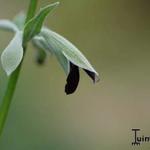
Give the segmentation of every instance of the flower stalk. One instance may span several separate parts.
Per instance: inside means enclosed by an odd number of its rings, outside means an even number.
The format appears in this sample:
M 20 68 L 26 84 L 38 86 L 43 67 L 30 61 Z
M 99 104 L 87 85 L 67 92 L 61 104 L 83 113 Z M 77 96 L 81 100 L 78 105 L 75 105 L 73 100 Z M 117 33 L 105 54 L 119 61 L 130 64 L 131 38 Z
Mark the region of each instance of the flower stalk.
M 11 102 L 16 88 L 17 82 L 19 77 L 20 71 L 22 67 L 22 63 L 24 59 L 24 55 L 22 61 L 18 67 L 9 77 L 6 90 L 4 96 L 2 100 L 2 103 L 0 107 L 0 137 L 2 134 L 3 130 L 8 114 Z M 35 14 L 37 6 L 38 0 L 30 0 L 30 2 L 28 10 L 26 19 L 25 23 L 27 23 Z M 25 54 L 26 49 L 27 45 L 23 45 L 24 54 Z

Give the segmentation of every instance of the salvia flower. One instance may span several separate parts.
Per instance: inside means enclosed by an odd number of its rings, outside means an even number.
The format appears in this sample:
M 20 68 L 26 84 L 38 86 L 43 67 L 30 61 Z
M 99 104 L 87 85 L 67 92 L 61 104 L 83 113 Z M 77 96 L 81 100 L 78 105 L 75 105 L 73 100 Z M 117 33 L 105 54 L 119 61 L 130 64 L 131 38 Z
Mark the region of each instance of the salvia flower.
M 66 84 L 65 89 L 66 94 L 72 94 L 77 88 L 80 79 L 79 68 L 82 68 L 93 81 L 94 83 L 98 81 L 99 79 L 99 75 L 95 70 L 90 63 L 86 58 L 73 44 L 63 37 L 57 33 L 51 30 L 46 27 L 42 27 L 43 23 L 44 20 L 48 13 L 52 11 L 58 4 L 59 3 L 54 3 L 43 8 L 28 22 L 24 25 L 25 15 L 21 14 L 16 17 L 15 17 L 14 21 L 4 20 L 0 20 L 0 28 L 3 29 L 11 31 L 15 33 L 14 37 L 9 44 L 2 53 L 1 56 L 1 60 L 2 66 L 8 76 L 9 76 L 14 72 L 21 62 L 24 54 L 23 48 L 30 40 L 37 49 L 38 55 L 38 62 L 42 64 L 44 61 L 46 57 L 47 52 L 51 53 L 51 54 L 55 55 L 58 61 L 64 70 L 67 76 Z

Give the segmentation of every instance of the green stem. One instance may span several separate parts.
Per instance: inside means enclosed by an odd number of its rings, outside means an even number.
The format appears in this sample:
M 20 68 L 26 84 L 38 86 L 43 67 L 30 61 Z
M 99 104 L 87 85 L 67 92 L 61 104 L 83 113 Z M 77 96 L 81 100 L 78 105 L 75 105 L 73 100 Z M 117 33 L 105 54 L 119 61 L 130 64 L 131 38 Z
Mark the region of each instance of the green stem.
M 22 65 L 22 63 L 24 59 L 24 56 L 23 59 L 21 63 L 17 69 L 13 72 L 9 78 L 5 94 L 2 100 L 2 104 L 0 108 L 0 137 L 2 134 L 3 130 L 6 120 L 10 106 L 12 100 L 16 87 L 19 75 Z M 28 22 L 35 14 L 38 1 L 39 0 L 30 0 L 30 2 L 27 14 L 26 22 Z M 24 48 L 24 53 L 25 53 L 27 45 L 25 45 Z

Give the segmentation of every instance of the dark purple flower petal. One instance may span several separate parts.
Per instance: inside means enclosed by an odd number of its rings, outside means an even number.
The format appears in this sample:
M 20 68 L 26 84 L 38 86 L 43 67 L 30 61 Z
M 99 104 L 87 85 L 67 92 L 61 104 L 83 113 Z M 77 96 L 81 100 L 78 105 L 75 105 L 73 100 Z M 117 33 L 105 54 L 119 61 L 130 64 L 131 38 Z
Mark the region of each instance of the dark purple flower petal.
M 79 74 L 79 70 L 78 66 L 75 65 L 70 62 L 70 72 L 67 78 L 67 83 L 65 87 L 65 90 L 66 94 L 70 94 L 74 93 L 77 88 L 79 81 L 80 77 Z
M 85 69 L 83 69 L 93 81 L 95 83 L 99 81 L 99 78 L 95 73 Z

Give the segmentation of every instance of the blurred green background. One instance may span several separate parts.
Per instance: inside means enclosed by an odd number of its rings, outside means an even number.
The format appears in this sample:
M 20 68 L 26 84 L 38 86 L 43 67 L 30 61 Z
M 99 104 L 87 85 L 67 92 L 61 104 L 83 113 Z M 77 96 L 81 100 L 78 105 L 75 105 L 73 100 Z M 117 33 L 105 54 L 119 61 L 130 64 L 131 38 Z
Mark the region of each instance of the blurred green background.
M 41 67 L 35 64 L 34 60 L 35 56 L 35 51 L 31 45 L 29 47 L 20 76 L 16 91 L 11 106 L 3 135 L 0 141 L 0 150 L 98 150 L 102 149 L 104 150 L 121 149 L 123 150 L 135 148 L 149 150 L 150 144 L 146 143 L 139 147 L 132 147 L 131 144 L 133 137 L 131 130 L 133 128 L 140 128 L 145 135 L 150 135 L 150 123 L 149 119 L 150 109 L 150 70 L 149 66 L 150 62 L 150 8 L 150 0 L 60 0 L 61 4 L 47 19 L 45 24 L 55 31 L 66 37 L 76 45 L 87 57 L 100 74 L 101 80 L 98 84 L 93 85 L 91 81 L 85 73 L 81 70 L 81 77 L 80 84 L 77 91 L 73 95 L 67 96 L 64 92 L 64 88 L 66 77 L 63 71 L 54 57 L 50 56 L 47 60 L 45 65 Z M 26 11 L 29 1 L 17 0 L 0 0 L 0 18 L 13 18 L 16 14 L 22 10 Z M 0 53 L 6 47 L 13 35 L 0 30 Z M 6 86 L 7 78 L 1 67 L 0 72 L 0 95 L 2 96 Z M 39 5 L 43 6 L 55 1 L 47 0 L 39 0 Z

